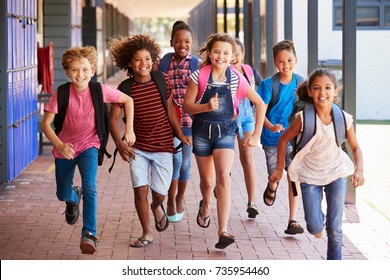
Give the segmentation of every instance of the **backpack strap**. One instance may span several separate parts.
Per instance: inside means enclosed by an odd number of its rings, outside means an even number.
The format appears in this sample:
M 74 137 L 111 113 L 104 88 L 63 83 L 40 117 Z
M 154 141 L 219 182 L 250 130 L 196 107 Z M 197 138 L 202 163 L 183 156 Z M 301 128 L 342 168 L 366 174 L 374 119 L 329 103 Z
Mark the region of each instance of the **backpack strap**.
M 70 82 L 67 82 L 67 83 L 60 85 L 57 90 L 57 97 L 58 101 L 57 103 L 58 111 L 56 115 L 55 116 L 54 121 L 55 133 L 58 135 L 62 129 L 65 117 L 69 103 L 70 89 Z
M 197 70 L 198 68 L 199 70 L 199 58 L 193 55 L 192 54 L 192 58 L 190 60 L 190 68 L 191 72 L 193 72 Z
M 151 76 L 157 87 L 160 94 L 163 105 L 166 112 L 168 115 L 167 100 L 167 87 L 165 78 L 163 73 L 159 71 L 151 71 Z
M 254 76 L 254 72 L 255 70 L 250 66 L 246 64 L 241 64 L 243 70 L 245 74 L 249 81 L 250 81 L 253 76 Z
M 247 91 L 248 91 L 249 84 L 245 78 L 236 68 L 229 66 L 230 70 L 234 71 L 234 73 L 238 76 L 239 80 L 238 88 L 233 101 L 234 108 L 236 108 L 238 115 L 238 107 L 239 103 L 243 101 L 245 99 Z M 198 89 L 197 102 L 201 98 L 204 92 L 208 82 L 208 78 L 209 78 L 211 72 L 212 66 L 211 64 L 207 65 L 206 65 L 199 70 L 198 81 Z
M 272 76 L 272 96 L 270 101 L 268 105 L 266 114 L 268 114 L 268 113 L 277 102 L 280 89 L 280 73 L 278 72 Z M 300 75 L 293 73 L 293 79 L 295 75 L 295 77 L 297 85 L 297 87 L 306 80 L 305 78 Z M 296 101 L 298 100 L 298 96 L 296 95 Z
M 158 70 L 162 72 L 166 72 L 168 68 L 174 54 L 175 53 L 171 52 L 163 56 L 163 57 L 160 61 L 158 68 Z
M 303 148 L 310 140 L 314 135 L 316 131 L 316 112 L 315 108 L 313 104 L 309 104 L 304 107 L 303 112 L 303 127 L 302 134 L 301 138 L 297 144 L 295 150 L 297 152 Z
M 347 139 L 347 132 L 345 116 L 340 107 L 334 103 L 332 105 L 332 114 L 334 129 L 336 142 L 338 146 L 341 146 L 343 142 Z
M 162 72 L 166 72 L 168 69 L 170 63 L 174 54 L 175 53 L 171 52 L 163 56 L 163 57 L 160 61 L 158 68 L 158 70 Z M 192 56 L 189 62 L 189 64 L 191 72 L 192 72 L 196 71 L 199 67 L 198 66 L 199 62 L 199 58 L 193 55 L 190 56 Z
M 95 119 L 97 132 L 101 147 L 100 146 L 100 151 L 104 154 L 99 154 L 99 165 L 102 165 L 103 160 L 103 156 L 106 155 L 109 159 L 112 155 L 107 152 L 106 147 L 108 141 L 109 135 L 109 112 L 107 106 L 104 102 L 102 88 L 100 83 L 91 81 L 89 83 L 90 92 L 92 99 L 93 104 L 95 111 Z

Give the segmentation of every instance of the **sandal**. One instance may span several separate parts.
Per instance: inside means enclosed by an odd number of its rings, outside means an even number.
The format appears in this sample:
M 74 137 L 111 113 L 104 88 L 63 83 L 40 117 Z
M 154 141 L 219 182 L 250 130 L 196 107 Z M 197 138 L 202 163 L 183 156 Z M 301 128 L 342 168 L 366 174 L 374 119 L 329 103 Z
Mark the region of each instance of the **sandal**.
M 272 206 L 274 203 L 276 199 L 276 192 L 279 185 L 279 182 L 277 182 L 277 186 L 276 186 L 275 190 L 270 189 L 269 185 L 271 184 L 268 182 L 267 186 L 263 194 L 263 199 L 264 203 L 268 206 Z M 270 200 L 271 202 L 272 203 L 267 203 L 267 200 Z M 269 195 L 272 194 L 273 194 L 273 196 Z
M 291 220 L 288 222 L 288 226 L 287 229 L 283 232 L 286 234 L 294 235 L 297 234 L 302 234 L 304 231 L 303 227 L 295 220 Z
M 228 233 L 228 232 L 225 231 L 220 234 L 220 235 L 218 243 L 215 244 L 215 248 L 220 249 L 224 249 L 228 246 L 235 242 L 235 238 L 233 234 Z
M 168 228 L 169 224 L 169 221 L 166 213 L 164 208 L 162 204 L 160 205 L 164 215 L 163 216 L 160 221 L 157 221 L 155 218 L 155 227 L 158 232 L 160 232 L 164 231 Z M 165 224 L 163 227 L 162 225 L 164 222 L 165 220 Z
M 151 244 L 153 244 L 153 240 L 149 240 L 139 237 L 141 238 L 138 238 L 133 244 L 129 245 L 134 248 L 143 248 Z
M 202 216 L 201 211 L 201 209 L 203 205 L 203 198 L 199 203 L 199 208 L 197 216 L 197 223 L 200 227 L 204 228 L 208 228 L 210 224 L 210 216 Z M 199 219 L 201 219 L 203 223 L 203 226 L 199 221 Z M 206 223 L 207 220 L 207 225 Z
M 256 218 L 256 217 L 259 213 L 257 209 L 257 207 L 254 202 L 250 202 L 249 204 L 248 202 L 247 208 L 248 218 Z

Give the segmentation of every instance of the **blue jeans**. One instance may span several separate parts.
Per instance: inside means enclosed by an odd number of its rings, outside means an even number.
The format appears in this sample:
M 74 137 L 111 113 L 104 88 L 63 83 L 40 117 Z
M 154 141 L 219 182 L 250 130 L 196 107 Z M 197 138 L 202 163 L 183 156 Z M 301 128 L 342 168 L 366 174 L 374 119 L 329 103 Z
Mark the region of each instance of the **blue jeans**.
M 76 165 L 77 165 L 81 176 L 82 183 L 83 205 L 83 222 L 82 235 L 87 231 L 96 236 L 96 223 L 97 201 L 97 193 L 96 180 L 98 168 L 98 150 L 93 147 L 84 151 L 72 160 L 56 158 L 55 161 L 55 170 L 57 189 L 57 196 L 60 201 L 64 201 L 76 203 L 78 202 L 78 197 L 76 193 L 73 189 L 73 182 Z
M 343 235 L 341 227 L 342 227 L 342 218 L 346 192 L 346 178 L 340 178 L 325 186 L 324 185 L 327 204 L 326 220 L 321 208 L 321 204 L 323 197 L 324 190 L 323 187 L 305 183 L 301 183 L 301 190 L 306 223 L 307 223 L 307 230 L 312 234 L 316 234 L 322 232 L 325 225 L 328 239 L 327 258 L 329 260 L 341 260 L 342 256 L 342 247 Z
M 184 144 L 180 151 L 173 155 L 173 174 L 172 178 L 173 180 L 178 179 L 182 182 L 186 182 L 189 180 L 190 176 L 191 167 L 192 153 L 192 144 L 191 146 L 185 145 Z M 187 136 L 191 136 L 192 134 L 192 129 L 187 127 L 183 127 L 182 130 L 183 134 Z M 180 142 L 179 139 L 175 137 L 174 140 L 174 144 L 175 148 Z

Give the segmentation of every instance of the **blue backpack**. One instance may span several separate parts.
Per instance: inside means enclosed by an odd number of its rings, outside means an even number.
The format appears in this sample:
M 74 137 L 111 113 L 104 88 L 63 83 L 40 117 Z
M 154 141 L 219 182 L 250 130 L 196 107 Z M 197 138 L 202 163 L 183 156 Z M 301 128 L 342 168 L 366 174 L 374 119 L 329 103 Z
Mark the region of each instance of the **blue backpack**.
M 268 105 L 266 114 L 270 111 L 273 106 L 277 103 L 280 89 L 280 73 L 278 72 L 272 76 L 272 96 L 270 101 Z M 295 76 L 297 84 L 297 87 L 306 80 L 305 78 L 297 74 L 293 73 L 293 76 Z M 296 98 L 295 102 L 299 101 L 298 100 L 298 96 L 296 94 Z
M 166 72 L 174 54 L 175 53 L 171 52 L 164 55 L 164 56 L 160 61 L 158 68 L 159 71 Z M 192 54 L 192 58 L 190 60 L 190 68 L 191 72 L 192 72 L 196 71 L 199 67 L 198 66 L 199 62 L 199 58 L 193 55 Z

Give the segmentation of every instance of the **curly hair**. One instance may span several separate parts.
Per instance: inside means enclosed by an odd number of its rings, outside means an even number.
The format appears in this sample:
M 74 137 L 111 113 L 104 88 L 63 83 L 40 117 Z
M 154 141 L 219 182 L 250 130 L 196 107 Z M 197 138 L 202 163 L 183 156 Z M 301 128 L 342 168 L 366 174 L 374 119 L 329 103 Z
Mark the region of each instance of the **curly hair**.
M 71 62 L 76 59 L 86 58 L 89 62 L 94 70 L 96 70 L 98 58 L 98 54 L 95 48 L 96 47 L 91 46 L 79 47 L 81 46 L 78 46 L 67 49 L 63 54 L 62 57 L 62 65 L 64 70 L 67 71 L 69 68 Z
M 113 58 L 114 62 L 118 68 L 127 72 L 129 76 L 133 76 L 134 74 L 132 67 L 128 66 L 137 51 L 144 50 L 148 51 L 150 53 L 153 63 L 156 64 L 160 58 L 161 50 L 159 45 L 153 38 L 148 35 L 142 34 L 137 34 L 132 36 L 126 37 L 122 37 L 116 40 L 115 38 L 110 40 L 110 51 Z
M 206 45 L 199 50 L 199 54 L 205 58 L 201 60 L 203 61 L 200 66 L 201 67 L 212 63 L 208 55 L 211 51 L 215 43 L 219 41 L 224 42 L 230 43 L 232 46 L 232 50 L 235 54 L 237 47 L 235 40 L 231 35 L 224 33 L 214 33 L 209 36 L 206 42 Z

